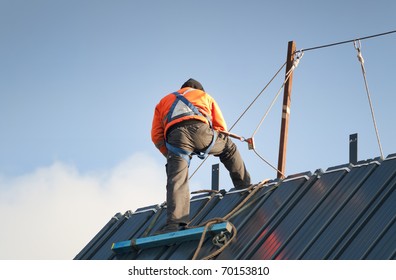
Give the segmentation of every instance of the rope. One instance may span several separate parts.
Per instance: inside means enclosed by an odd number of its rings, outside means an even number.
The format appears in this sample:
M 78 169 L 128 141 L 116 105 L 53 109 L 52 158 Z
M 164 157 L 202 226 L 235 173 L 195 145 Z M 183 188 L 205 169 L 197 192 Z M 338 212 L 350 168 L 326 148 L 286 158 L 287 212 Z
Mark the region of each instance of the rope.
M 293 64 L 289 71 L 286 74 L 285 80 L 277 93 L 274 98 L 272 102 L 262 118 L 257 127 L 253 133 L 251 137 L 252 139 L 258 131 L 269 112 L 272 108 L 273 106 L 280 94 L 282 89 L 283 89 L 288 80 L 290 79 L 291 75 L 297 67 L 301 58 L 302 58 L 304 53 L 302 52 L 298 52 L 293 62 Z
M 228 219 L 232 216 L 233 216 L 235 212 L 236 212 L 253 196 L 268 182 L 268 180 L 264 180 L 258 184 L 251 187 L 247 189 L 249 192 L 249 193 L 242 202 L 241 202 L 230 212 L 225 216 L 223 218 L 227 220 Z
M 206 193 L 212 193 L 216 194 L 220 192 L 221 191 L 215 190 L 211 190 L 201 189 L 203 190 L 199 190 L 191 192 L 191 194 L 195 194 Z
M 280 72 L 285 66 L 287 62 L 285 62 L 274 75 L 266 85 L 259 93 L 254 99 L 243 112 L 233 124 L 228 131 L 230 132 L 235 126 L 242 118 L 257 100 L 272 82 L 277 76 Z M 189 179 L 189 180 L 193 177 L 206 161 L 208 159 L 209 155 L 207 155 L 202 161 L 199 165 L 190 176 Z
M 282 85 L 273 99 L 270 105 L 257 126 L 252 135 L 251 138 L 255 138 L 254 137 L 263 123 L 265 119 L 274 105 L 280 94 L 282 90 L 294 71 L 298 66 L 301 58 L 303 57 L 304 53 L 303 51 L 300 51 L 295 54 L 295 58 L 292 66 L 285 76 L 286 76 L 284 81 Z M 253 147 L 252 151 L 253 150 L 257 156 L 272 168 L 284 177 L 286 177 L 284 173 L 283 173 L 275 167 L 257 152 L 257 150 Z
M 222 218 L 215 218 L 206 222 L 204 230 L 199 243 L 195 252 L 192 258 L 192 260 L 196 260 L 200 252 L 206 237 L 207 230 L 213 225 L 220 222 L 226 222 L 226 220 Z M 233 234 L 227 242 L 220 248 L 211 254 L 205 257 L 201 258 L 203 260 L 208 260 L 216 256 L 222 252 L 232 241 L 236 236 L 237 232 L 236 228 L 233 224 L 229 222 L 232 227 L 232 230 Z
M 149 225 L 144 232 L 141 237 L 146 237 L 153 228 L 161 214 L 164 208 L 165 207 L 163 207 L 165 203 L 164 203 L 156 213 L 152 220 L 151 221 Z
M 237 211 L 233 211 L 235 212 L 230 216 L 230 220 L 231 219 L 235 217 L 241 213 L 255 203 L 256 203 L 256 201 L 262 198 L 273 191 L 279 187 L 284 180 L 282 179 L 276 183 L 276 184 L 259 196 L 250 201 L 250 202 L 242 207 Z
M 284 173 L 279 170 L 269 162 L 257 152 L 258 151 L 254 148 L 253 150 L 258 157 L 266 163 L 272 168 L 276 171 L 280 173 L 284 178 L 286 177 Z
M 295 54 L 301 53 L 314 50 L 331 47 L 343 44 L 345 44 L 357 41 L 364 40 L 396 33 L 396 30 L 392 30 L 387 32 L 375 34 L 373 35 L 362 37 L 356 39 L 352 39 L 333 43 L 307 48 L 295 51 L 294 55 Z M 263 89 L 249 105 L 235 122 L 230 128 L 229 131 L 231 131 L 234 127 L 246 113 L 256 101 L 269 85 L 275 78 L 283 68 L 286 64 L 286 61 L 272 78 L 269 82 Z M 195 170 L 189 178 L 190 179 L 192 178 L 205 162 L 207 160 L 208 156 L 207 156 Z M 382 147 L 380 147 L 381 155 L 383 158 L 382 151 Z M 377 133 L 377 139 L 379 139 L 378 132 Z M 377 130 L 376 125 L 375 123 L 375 128 L 377 132 Z M 370 102 L 371 105 L 371 99 L 369 102 Z M 372 110 L 372 114 L 373 116 L 373 112 Z
M 206 158 L 203 159 L 199 165 L 190 176 L 189 179 L 190 180 L 196 173 L 206 161 L 209 157 L 209 155 L 207 155 Z
M 205 227 L 196 250 L 191 260 L 196 260 L 198 257 L 202 247 L 205 240 L 206 234 L 209 228 L 214 224 L 221 222 L 227 222 L 231 225 L 232 229 L 232 235 L 229 240 L 227 240 L 223 246 L 214 252 L 207 256 L 200 259 L 205 260 L 212 259 L 226 249 L 236 237 L 237 233 L 237 229 L 228 219 L 235 216 L 235 215 L 246 203 L 252 197 L 269 181 L 265 180 L 258 184 L 251 187 L 246 190 L 250 192 L 235 208 L 222 218 L 214 218 L 207 221 L 197 226 L 192 227 L 186 226 L 189 228 L 201 227 L 203 226 Z
M 257 100 L 261 95 L 267 88 L 272 82 L 280 72 L 285 66 L 287 63 L 286 61 L 279 69 L 266 85 L 254 99 L 248 106 L 244 111 L 234 123 L 230 128 L 229 131 L 231 131 L 241 119 L 247 112 Z
M 364 66 L 364 60 L 361 53 L 361 44 L 360 40 L 355 40 L 354 42 L 354 46 L 358 53 L 357 57 L 361 65 L 362 73 L 364 79 L 365 87 L 367 95 L 371 113 L 372 119 L 374 126 L 375 131 L 380 152 L 381 158 L 382 160 L 384 157 L 381 142 L 378 130 L 376 121 L 372 102 L 367 80 L 365 67 Z

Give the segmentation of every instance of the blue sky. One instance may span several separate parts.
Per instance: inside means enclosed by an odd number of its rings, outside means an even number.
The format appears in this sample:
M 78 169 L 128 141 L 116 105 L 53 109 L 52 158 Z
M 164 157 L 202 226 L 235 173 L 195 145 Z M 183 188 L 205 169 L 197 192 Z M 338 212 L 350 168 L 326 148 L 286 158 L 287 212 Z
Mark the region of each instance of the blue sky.
M 288 41 L 295 40 L 298 50 L 395 30 L 396 26 L 394 14 L 396 3 L 392 1 L 233 1 L 126 1 L 101 1 L 0 0 L 0 209 L 0 216 L 9 230 L 0 235 L 0 259 L 17 258 L 71 259 L 115 213 L 163 202 L 165 195 L 164 159 L 151 143 L 150 130 L 154 107 L 163 95 L 175 90 L 190 77 L 197 79 L 218 102 L 229 125 L 234 122 L 285 61 Z M 294 74 L 286 171 L 287 175 L 348 163 L 348 140 L 351 133 L 359 133 L 359 160 L 377 157 L 379 153 L 360 67 L 353 43 L 306 52 Z M 367 76 L 385 156 L 396 152 L 394 123 L 396 119 L 394 77 L 396 34 L 361 41 Z M 256 147 L 262 156 L 276 166 L 277 162 L 282 97 L 279 99 L 255 137 Z M 272 99 L 283 83 L 284 69 L 232 132 L 248 137 L 252 134 Z M 236 142 L 254 181 L 275 177 L 276 173 L 247 148 L 246 144 Z M 70 244 L 58 252 L 38 250 L 34 244 L 53 238 L 55 232 L 64 232 L 73 227 Z M 191 190 L 210 187 L 211 165 L 219 161 L 211 157 L 191 180 Z M 30 234 L 31 248 L 18 250 L 2 241 L 26 237 L 26 227 L 51 219 L 53 224 L 43 223 Z M 221 169 L 221 187 L 228 190 L 232 186 L 225 169 Z M 194 170 L 201 161 L 195 157 L 189 170 Z

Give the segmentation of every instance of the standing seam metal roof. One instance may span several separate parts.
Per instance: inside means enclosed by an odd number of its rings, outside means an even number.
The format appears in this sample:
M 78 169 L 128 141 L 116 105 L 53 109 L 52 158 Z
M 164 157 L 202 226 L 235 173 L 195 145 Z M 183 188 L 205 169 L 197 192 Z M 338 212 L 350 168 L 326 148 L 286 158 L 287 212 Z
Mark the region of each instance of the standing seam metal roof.
M 396 259 L 396 191 L 396 153 L 383 160 L 376 159 L 360 162 L 356 165 L 343 165 L 330 168 L 325 172 L 319 169 L 313 173 L 309 172 L 293 175 L 282 181 L 273 180 L 254 194 L 241 210 L 229 219 L 237 228 L 237 238 L 218 255 L 216 259 L 359 259 Z M 166 220 L 166 204 L 137 209 L 134 213 L 128 210 L 123 216 L 118 212 L 82 250 L 74 259 L 141 259 L 192 259 L 199 241 L 192 241 L 116 255 L 111 249 L 112 243 L 149 235 L 164 225 Z M 191 197 L 191 226 L 197 225 L 215 217 L 223 217 L 233 209 L 250 193 L 246 190 L 224 192 L 216 194 L 208 193 Z M 202 257 L 209 255 L 217 248 L 208 237 L 205 241 L 198 256 Z

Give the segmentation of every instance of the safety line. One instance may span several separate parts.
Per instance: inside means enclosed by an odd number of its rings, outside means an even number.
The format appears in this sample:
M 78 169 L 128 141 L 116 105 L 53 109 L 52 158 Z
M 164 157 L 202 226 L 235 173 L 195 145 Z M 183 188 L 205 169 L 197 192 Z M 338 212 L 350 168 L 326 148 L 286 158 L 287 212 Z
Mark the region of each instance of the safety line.
M 354 42 L 358 40 L 364 40 L 396 33 L 396 30 L 386 32 L 372 35 L 358 38 L 356 39 L 352 39 L 338 42 L 314 47 L 307 48 L 295 51 L 294 54 L 301 54 L 307 51 L 310 51 L 324 48 L 331 47 L 343 44 Z M 249 105 L 245 110 L 230 128 L 229 131 L 231 131 L 235 126 L 251 107 L 265 90 L 269 85 L 275 78 L 283 68 L 286 64 L 286 61 L 263 89 Z M 208 155 L 196 169 L 189 178 L 190 179 L 192 178 L 205 162 L 208 157 Z M 378 141 L 379 141 L 379 137 L 377 128 L 376 123 L 374 125 L 376 130 L 377 136 Z M 382 148 L 380 142 L 379 142 L 381 154 L 383 158 L 382 152 Z M 370 106 L 372 109 L 371 101 L 370 97 L 369 98 Z M 373 117 L 373 118 L 375 122 L 374 115 Z M 372 116 L 373 114 L 373 109 L 372 111 Z M 257 132 L 255 131 L 254 135 Z M 366 86 L 367 88 L 367 83 Z
M 285 66 L 287 63 L 286 61 L 279 69 L 266 85 L 254 99 L 248 106 L 244 111 L 234 123 L 230 128 L 228 131 L 230 132 L 240 120 L 246 113 L 257 100 L 261 95 L 267 88 L 280 72 Z
M 254 153 L 262 160 L 273 169 L 283 176 L 284 178 L 286 177 L 284 173 L 279 170 L 279 169 L 274 166 L 258 153 L 256 149 L 253 149 Z
M 313 47 L 295 51 L 295 53 L 302 51 L 306 52 L 307 51 L 315 50 L 323 48 L 332 47 L 338 45 L 349 43 L 353 42 L 357 40 L 363 40 L 370 39 L 376 37 L 388 35 L 394 33 L 396 33 L 396 30 L 391 31 L 368 36 L 355 39 L 352 39 L 344 41 L 329 44 Z
M 241 119 L 247 112 L 262 94 L 277 76 L 287 63 L 288 62 L 285 62 L 274 75 L 266 85 L 254 99 L 248 106 L 244 111 L 234 123 L 230 128 L 228 131 L 230 132 Z M 189 180 L 193 177 L 206 161 L 208 159 L 209 155 L 207 155 L 202 161 L 199 165 L 190 176 L 189 179 Z
M 305 52 L 301 51 L 300 52 L 294 55 L 293 65 L 292 66 L 286 74 L 285 79 L 282 85 L 277 93 L 273 99 L 270 105 L 262 118 L 259 123 L 257 127 L 254 131 L 251 137 L 252 140 L 256 134 L 270 111 L 278 98 L 281 92 L 281 91 L 284 87 L 294 71 L 297 67 L 299 63 L 301 58 L 303 57 L 304 53 Z M 268 165 L 284 177 L 286 177 L 285 174 L 275 167 L 273 165 L 257 152 L 257 151 L 253 146 L 253 150 L 258 157 L 262 160 Z
M 377 123 L 375 117 L 374 110 L 368 85 L 366 74 L 366 71 L 364 65 L 364 60 L 361 53 L 361 45 L 360 40 L 355 40 L 354 42 L 354 46 L 358 53 L 357 57 L 361 65 L 362 73 L 364 79 L 365 87 L 371 112 L 372 118 L 379 148 L 381 156 L 381 159 L 384 159 L 384 157 L 380 138 L 378 130 Z
M 294 59 L 292 67 L 290 69 L 286 74 L 285 80 L 284 81 L 282 85 L 272 101 L 272 102 L 262 118 L 259 123 L 257 127 L 254 131 L 251 137 L 252 138 L 255 136 L 269 112 L 272 108 L 280 94 L 285 85 L 290 78 L 292 74 L 297 67 L 299 63 L 299 62 L 302 57 L 304 53 L 302 51 L 297 54 L 296 53 L 296 58 Z
M 190 181 L 191 179 L 202 166 L 206 161 L 209 157 L 209 155 L 207 155 L 206 158 L 203 159 L 199 165 L 190 176 L 189 179 Z
M 210 226 L 216 223 L 225 221 L 229 223 L 232 227 L 232 234 L 229 240 L 225 242 L 225 244 L 219 249 L 209 255 L 200 259 L 204 260 L 208 260 L 215 257 L 227 248 L 237 236 L 237 228 L 229 221 L 240 209 L 244 207 L 247 202 L 260 190 L 268 183 L 268 180 L 264 180 L 256 185 L 253 185 L 245 190 L 250 193 L 236 206 L 227 214 L 223 217 L 213 218 L 205 222 L 193 227 L 197 227 L 206 226 L 201 237 L 200 241 L 192 258 L 193 261 L 198 258 L 199 254 L 204 243 L 207 230 Z

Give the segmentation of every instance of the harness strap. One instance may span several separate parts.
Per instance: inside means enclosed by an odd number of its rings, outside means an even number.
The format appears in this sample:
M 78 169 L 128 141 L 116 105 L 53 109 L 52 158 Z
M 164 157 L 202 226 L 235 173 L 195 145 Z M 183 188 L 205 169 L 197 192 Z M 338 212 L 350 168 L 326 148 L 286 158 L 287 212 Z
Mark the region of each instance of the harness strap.
M 193 155 L 197 155 L 197 157 L 204 160 L 209 153 L 213 147 L 216 141 L 218 135 L 218 131 L 213 130 L 213 136 L 212 140 L 210 144 L 206 150 L 202 152 L 190 152 L 185 150 L 178 147 L 176 147 L 166 142 L 166 146 L 168 150 L 187 161 L 188 165 L 189 166 L 190 166 L 190 162 Z
M 195 115 L 204 116 L 208 121 L 211 128 L 212 126 L 211 118 L 201 113 L 197 107 L 195 106 L 183 95 L 176 91 L 172 93 L 176 96 L 176 99 L 172 105 L 168 113 L 167 117 L 167 121 L 168 123 L 173 120 L 184 116 L 193 115 Z M 175 109 L 179 102 L 179 101 L 183 102 L 190 110 L 184 110 L 184 112 L 179 114 L 173 117 L 173 113 Z
M 172 105 L 168 113 L 167 118 L 168 123 L 173 120 L 184 116 L 191 115 L 199 115 L 203 116 L 203 114 L 198 110 L 196 106 L 195 106 L 186 98 L 178 92 L 176 92 L 172 93 L 176 96 L 176 99 Z M 173 113 L 175 109 L 179 102 L 179 101 L 183 102 L 188 108 L 185 108 L 182 113 L 177 114 L 179 115 L 173 116 Z
M 168 113 L 167 118 L 168 123 L 173 120 L 184 116 L 191 115 L 197 115 L 204 116 L 198 109 L 198 108 L 191 103 L 188 99 L 178 92 L 173 93 L 176 97 L 176 99 L 172 105 Z M 213 137 L 211 142 L 207 149 L 203 152 L 195 153 L 197 152 L 190 152 L 182 149 L 178 147 L 173 146 L 166 141 L 166 146 L 168 150 L 186 160 L 189 166 L 192 155 L 197 155 L 200 159 L 204 159 L 208 155 L 210 151 L 213 147 L 216 141 L 218 134 L 212 127 L 212 123 L 209 117 L 205 115 L 213 132 Z M 173 117 L 173 113 L 179 101 L 183 102 L 190 110 L 183 110 L 183 112 Z
M 166 141 L 166 146 L 168 150 L 187 161 L 189 167 L 192 155 L 192 152 L 185 151 L 185 150 L 171 145 L 167 142 Z
M 213 133 L 213 137 L 211 142 L 207 149 L 203 152 L 202 152 L 199 154 L 197 154 L 198 157 L 203 160 L 203 159 L 207 158 L 206 157 L 209 153 L 213 147 L 215 143 L 218 136 L 218 132 L 213 129 L 212 128 Z

